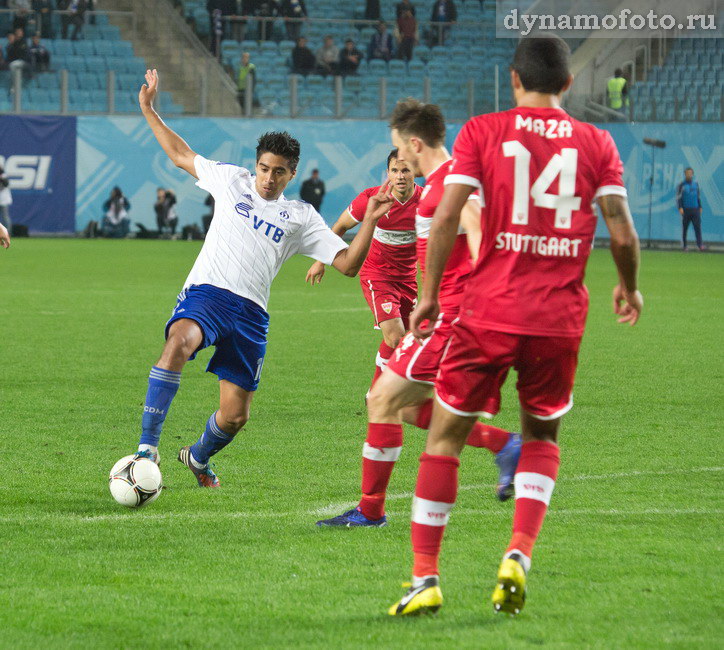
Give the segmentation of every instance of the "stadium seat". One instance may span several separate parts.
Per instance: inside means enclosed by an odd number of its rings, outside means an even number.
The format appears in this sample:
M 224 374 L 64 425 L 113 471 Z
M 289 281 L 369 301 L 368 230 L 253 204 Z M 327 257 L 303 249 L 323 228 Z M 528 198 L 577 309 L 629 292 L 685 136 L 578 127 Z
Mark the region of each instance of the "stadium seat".
M 113 43 L 113 52 L 115 56 L 124 57 L 130 57 L 134 56 L 133 48 L 130 42 L 118 40 Z
M 407 64 L 408 74 L 411 77 L 418 77 L 423 78 L 426 74 L 426 67 L 424 63 L 420 60 L 413 59 Z
M 390 75 L 398 78 L 406 75 L 407 71 L 407 67 L 404 61 L 398 60 L 391 60 L 388 64 L 388 70 Z
M 374 59 L 368 62 L 368 69 L 367 71 L 370 76 L 376 76 L 378 77 L 387 75 L 387 63 L 383 60 L 378 59 Z

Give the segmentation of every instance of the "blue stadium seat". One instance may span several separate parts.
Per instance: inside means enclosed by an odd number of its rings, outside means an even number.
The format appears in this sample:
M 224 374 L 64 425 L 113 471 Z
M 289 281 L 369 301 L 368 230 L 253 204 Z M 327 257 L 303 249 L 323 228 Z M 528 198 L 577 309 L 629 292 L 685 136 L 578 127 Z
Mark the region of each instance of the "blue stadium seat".
M 378 59 L 374 59 L 369 62 L 367 71 L 370 76 L 374 76 L 378 77 L 387 75 L 387 64 L 384 60 Z
M 97 54 L 105 57 L 109 57 L 113 56 L 113 46 L 111 41 L 103 40 L 95 40 L 95 50 Z
M 91 90 L 90 93 L 90 99 L 89 106 L 91 106 L 93 111 L 99 112 L 103 112 L 107 111 L 108 104 L 107 103 L 107 92 L 104 90 Z
M 423 44 L 420 44 L 415 48 L 414 53 L 415 57 L 420 60 L 426 62 L 431 59 L 431 51 L 429 47 Z
M 72 41 L 73 47 L 73 53 L 77 55 L 87 57 L 95 54 L 94 42 L 89 40 L 78 40 Z
M 126 58 L 120 57 L 106 57 L 106 64 L 108 68 L 116 71 L 117 72 L 124 72 L 126 69 Z
M 408 64 L 407 68 L 408 70 L 408 75 L 411 77 L 424 77 L 426 73 L 426 67 L 424 63 L 420 60 L 416 59 L 412 59 Z
M 106 59 L 101 56 L 94 55 L 86 57 L 85 65 L 87 70 L 93 72 L 104 72 L 107 70 L 107 66 Z
M 243 54 L 243 52 L 249 52 L 252 57 L 255 54 L 259 51 L 259 47 L 258 43 L 254 40 L 243 40 L 240 44 L 240 50 Z
M 72 42 L 67 40 L 55 40 L 54 43 L 53 50 L 56 55 L 65 55 L 65 56 L 73 54 L 73 49 Z
M 407 73 L 407 67 L 404 61 L 398 60 L 391 60 L 388 64 L 388 68 L 389 74 L 397 77 L 401 77 Z
M 48 89 L 59 88 L 59 76 L 55 73 L 48 72 L 50 73 L 43 73 L 39 74 L 36 78 L 40 87 Z
M 98 31 L 101 39 L 108 41 L 116 41 L 120 39 L 120 31 L 118 27 L 114 25 L 98 25 Z
M 130 57 L 134 56 L 133 48 L 130 42 L 120 40 L 113 43 L 113 52 L 115 56 L 126 57 Z

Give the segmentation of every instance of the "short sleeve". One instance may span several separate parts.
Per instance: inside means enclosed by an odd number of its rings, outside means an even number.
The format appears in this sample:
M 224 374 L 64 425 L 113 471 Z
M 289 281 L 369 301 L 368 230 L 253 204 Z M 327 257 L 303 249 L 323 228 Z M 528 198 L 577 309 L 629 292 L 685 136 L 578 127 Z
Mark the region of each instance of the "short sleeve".
M 483 174 L 482 169 L 482 161 L 477 140 L 476 128 L 472 121 L 468 121 L 458 135 L 453 148 L 453 159 L 450 170 L 444 181 L 445 185 L 456 184 L 469 185 L 482 191 Z
M 239 175 L 251 177 L 250 172 L 246 169 L 235 165 L 209 160 L 197 154 L 193 161 L 198 179 L 196 185 L 212 194 L 217 201 L 228 188 L 233 178 Z
M 369 198 L 365 192 L 362 192 L 356 197 L 348 207 L 347 210 L 352 218 L 359 223 L 363 220 L 369 200 Z
M 338 253 L 347 247 L 346 243 L 330 229 L 318 212 L 311 208 L 310 216 L 300 237 L 300 242 L 298 253 L 312 258 L 327 265 L 331 265 Z
M 596 181 L 596 190 L 594 196 L 594 200 L 605 195 L 614 195 L 627 196 L 627 192 L 623 181 L 623 165 L 618 151 L 611 135 L 608 131 L 600 131 L 601 142 L 598 177 Z

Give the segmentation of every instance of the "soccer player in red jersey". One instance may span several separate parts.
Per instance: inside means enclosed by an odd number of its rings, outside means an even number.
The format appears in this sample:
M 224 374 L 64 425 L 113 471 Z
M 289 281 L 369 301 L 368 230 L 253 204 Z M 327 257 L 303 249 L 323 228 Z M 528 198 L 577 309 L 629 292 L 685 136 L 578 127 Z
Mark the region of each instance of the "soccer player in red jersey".
M 451 325 L 457 316 L 464 287 L 470 273 L 480 245 L 480 197 L 472 193 L 462 209 L 461 219 L 464 229 L 458 230 L 452 252 L 443 273 L 440 291 L 440 311 L 432 336 L 422 342 L 409 332 L 395 349 L 385 371 L 372 387 L 368 400 L 368 429 L 363 451 L 362 482 L 362 498 L 357 507 L 335 517 L 317 522 L 318 526 L 384 526 L 387 522 L 384 510 L 386 492 L 392 471 L 401 451 L 403 440 L 402 420 L 427 430 L 433 406 L 430 397 L 440 361 L 451 333 Z M 437 106 L 410 99 L 397 104 L 391 118 L 392 139 L 399 152 L 413 169 L 416 176 L 424 176 L 427 180 L 417 209 L 416 222 L 418 260 L 424 275 L 427 238 L 436 208 L 443 194 L 444 180 L 449 173 L 451 159 L 444 145 L 446 130 L 443 115 Z M 468 445 L 486 448 L 493 452 L 500 471 L 497 489 L 498 497 L 503 501 L 512 496 L 512 483 L 521 447 L 520 436 L 476 421 L 467 441 Z
M 417 295 L 417 260 L 415 240 L 415 215 L 422 188 L 414 183 L 414 174 L 409 164 L 400 158 L 396 149 L 389 154 L 387 161 L 387 174 L 395 201 L 388 214 L 378 222 L 371 247 L 359 276 L 364 296 L 374 316 L 374 326 L 382 331 L 383 339 L 378 351 L 372 385 L 376 381 L 409 326 L 409 317 L 416 303 Z M 364 215 L 369 199 L 377 193 L 378 188 L 374 187 L 365 190 L 356 197 L 332 227 L 332 231 L 340 237 L 360 223 Z M 310 267 L 305 280 L 313 284 L 320 282 L 324 273 L 324 265 L 317 262 Z
M 435 384 L 436 399 L 425 452 L 421 458 L 412 513 L 413 581 L 409 592 L 388 611 L 393 616 L 437 610 L 442 605 L 438 561 L 443 532 L 456 497 L 459 455 L 478 417 L 499 412 L 500 389 L 511 367 L 517 369 L 523 443 L 514 483 L 516 500 L 512 536 L 499 569 L 493 600 L 495 610 L 516 615 L 523 606 L 533 547 L 541 528 L 560 464 L 557 438 L 561 417 L 572 407 L 572 390 L 579 346 L 584 329 L 589 296 L 582 280 L 593 241 L 596 221 L 592 203 L 597 200 L 610 233 L 612 254 L 618 271 L 618 282 L 613 291 L 613 304 L 620 323 L 636 324 L 644 303 L 638 288 L 639 244 L 628 207 L 620 158 L 610 134 L 572 118 L 560 106 L 561 96 L 571 86 L 568 45 L 556 36 L 521 39 L 510 70 L 516 109 L 475 117 L 464 126 L 455 143 L 452 169 L 445 181 L 445 192 L 435 214 L 429 237 L 423 293 L 410 322 L 414 335 L 427 338 L 439 311 L 439 289 L 447 259 L 454 248 L 461 208 L 474 190 L 480 191 L 485 205 L 482 243 L 478 263 L 469 277 L 456 323 Z

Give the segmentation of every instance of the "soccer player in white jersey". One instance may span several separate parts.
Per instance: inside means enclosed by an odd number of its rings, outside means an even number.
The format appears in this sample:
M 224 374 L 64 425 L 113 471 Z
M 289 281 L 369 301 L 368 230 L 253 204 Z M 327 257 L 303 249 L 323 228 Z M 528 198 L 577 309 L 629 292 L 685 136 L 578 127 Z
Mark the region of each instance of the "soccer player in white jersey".
M 209 458 L 227 445 L 248 420 L 251 401 L 259 382 L 265 353 L 269 318 L 266 310 L 270 285 L 285 260 L 297 253 L 316 259 L 353 278 L 358 272 L 369 249 L 376 222 L 388 211 L 392 200 L 389 184 L 384 185 L 370 202 L 358 234 L 349 246 L 333 233 L 313 207 L 305 202 L 287 199 L 282 193 L 295 174 L 300 152 L 299 143 L 287 133 L 266 133 L 258 139 L 255 174 L 235 165 L 211 161 L 195 153 L 182 138 L 165 125 L 152 106 L 158 87 L 158 72 L 149 70 L 138 97 L 141 109 L 158 142 L 174 164 L 198 179 L 197 185 L 215 197 L 214 218 L 201 251 L 185 283 L 173 313 L 165 328 L 166 342 L 160 358 L 151 370 L 137 455 L 159 462 L 158 446 L 162 427 L 180 383 L 182 367 L 202 349 L 214 345 L 215 351 L 206 369 L 219 377 L 220 407 L 209 419 L 197 443 L 181 448 L 178 459 L 193 472 L 201 487 L 219 487 L 219 479 L 209 467 Z

